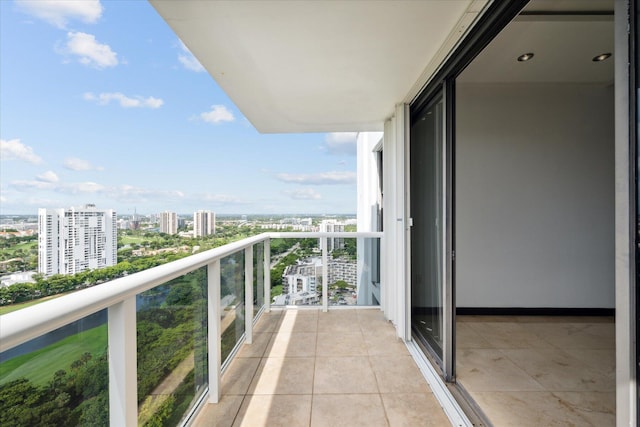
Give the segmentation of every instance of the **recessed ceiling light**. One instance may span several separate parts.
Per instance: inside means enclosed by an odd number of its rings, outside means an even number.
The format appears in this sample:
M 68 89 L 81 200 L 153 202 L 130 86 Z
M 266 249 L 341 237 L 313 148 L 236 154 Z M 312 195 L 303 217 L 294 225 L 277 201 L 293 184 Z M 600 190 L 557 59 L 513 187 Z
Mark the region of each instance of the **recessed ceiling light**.
M 534 54 L 535 53 L 526 53 L 522 55 L 520 55 L 517 59 L 517 61 L 521 62 L 525 62 L 533 58 Z
M 609 58 L 613 54 L 609 53 L 603 53 L 601 54 L 596 56 L 591 60 L 595 62 L 600 62 L 605 60 Z

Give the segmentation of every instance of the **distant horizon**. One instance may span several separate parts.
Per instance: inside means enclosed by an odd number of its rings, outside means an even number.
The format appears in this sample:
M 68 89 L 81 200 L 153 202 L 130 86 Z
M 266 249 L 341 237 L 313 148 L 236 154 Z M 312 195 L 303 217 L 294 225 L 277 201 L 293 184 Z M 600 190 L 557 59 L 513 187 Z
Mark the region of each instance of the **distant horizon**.
M 340 212 L 357 210 L 356 132 L 289 134 L 260 134 L 148 2 L 139 0 L 56 2 L 0 1 L 0 109 L 0 214 L 9 215 L 45 208 L 61 208 L 91 203 L 120 213 L 176 211 L 261 212 L 265 215 L 309 211 Z
M 214 211 L 217 217 L 249 216 L 268 217 L 327 217 L 336 216 L 357 217 L 357 213 L 219 213 Z M 34 214 L 26 213 L 0 214 L 0 218 L 11 217 L 37 217 L 38 215 L 36 211 Z M 158 212 L 146 213 L 137 212 L 136 215 L 146 216 L 159 214 L 163 211 Z M 192 216 L 194 212 L 186 213 L 180 213 L 176 212 L 176 215 L 181 216 Z M 134 214 L 124 213 L 126 214 L 119 213 L 116 209 L 116 216 L 128 216 Z

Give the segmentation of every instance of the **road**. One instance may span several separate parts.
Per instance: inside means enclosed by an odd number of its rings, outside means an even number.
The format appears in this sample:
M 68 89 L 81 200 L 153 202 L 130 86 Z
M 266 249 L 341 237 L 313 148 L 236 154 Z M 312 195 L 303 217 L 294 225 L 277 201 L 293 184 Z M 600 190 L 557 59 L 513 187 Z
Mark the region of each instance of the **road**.
M 191 352 L 145 399 L 139 408 L 138 425 L 144 425 L 158 410 L 169 397 L 179 386 L 187 375 L 194 369 L 194 352 Z
M 278 262 L 283 258 L 288 255 L 292 252 L 300 248 L 300 245 L 301 244 L 297 243 L 294 245 L 286 251 L 273 257 L 270 266 L 272 270 Z

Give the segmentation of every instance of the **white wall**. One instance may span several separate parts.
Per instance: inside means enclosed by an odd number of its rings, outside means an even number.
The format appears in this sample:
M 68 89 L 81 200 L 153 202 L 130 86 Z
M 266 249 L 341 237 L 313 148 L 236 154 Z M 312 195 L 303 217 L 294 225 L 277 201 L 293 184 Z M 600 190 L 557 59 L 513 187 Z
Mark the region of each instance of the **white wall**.
M 378 201 L 380 175 L 382 171 L 378 170 L 377 153 L 373 150 L 382 143 L 383 132 L 360 132 L 357 138 L 357 195 L 358 199 L 357 226 L 357 231 L 379 231 L 380 227 L 378 218 L 379 200 Z M 378 261 L 374 256 L 375 244 L 375 239 L 357 238 L 357 255 L 358 263 L 357 268 L 358 286 L 357 305 L 374 305 L 374 299 L 381 302 L 380 287 L 373 285 L 372 270 L 378 267 L 372 264 Z
M 381 250 L 381 307 L 387 320 L 393 322 L 398 336 L 404 340 L 410 340 L 409 315 L 409 301 L 407 297 L 409 289 L 409 283 L 405 280 L 406 274 L 406 267 L 405 256 L 407 248 L 407 243 L 405 239 L 407 232 L 405 209 L 405 147 L 407 134 L 408 104 L 398 104 L 392 117 L 385 121 L 383 143 L 383 223 L 384 237 Z
M 380 144 L 383 136 L 383 132 L 359 132 L 357 138 L 357 226 L 357 230 L 362 232 L 369 231 L 378 231 L 379 227 L 377 213 L 378 208 L 379 176 L 382 172 L 378 170 L 378 166 L 375 153 L 374 148 Z
M 496 85 L 462 84 L 457 87 L 456 184 L 456 294 L 458 307 L 571 307 L 614 308 L 614 119 L 613 90 L 612 86 L 543 84 L 529 85 Z

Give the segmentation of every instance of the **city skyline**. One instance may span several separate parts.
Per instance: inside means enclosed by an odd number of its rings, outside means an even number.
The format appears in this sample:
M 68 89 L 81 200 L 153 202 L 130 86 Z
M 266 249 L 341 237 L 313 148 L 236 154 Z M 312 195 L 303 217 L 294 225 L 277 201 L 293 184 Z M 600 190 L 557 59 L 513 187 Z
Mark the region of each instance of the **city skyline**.
M 135 1 L 38 2 L 0 1 L 0 159 L 0 215 L 36 213 L 38 208 L 63 208 L 91 203 L 103 208 L 116 210 L 119 215 L 157 213 L 168 210 L 183 213 L 206 209 L 221 214 L 282 214 L 305 213 L 350 214 L 356 212 L 355 133 L 260 135 L 147 2 Z

